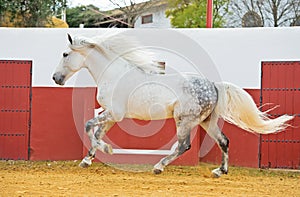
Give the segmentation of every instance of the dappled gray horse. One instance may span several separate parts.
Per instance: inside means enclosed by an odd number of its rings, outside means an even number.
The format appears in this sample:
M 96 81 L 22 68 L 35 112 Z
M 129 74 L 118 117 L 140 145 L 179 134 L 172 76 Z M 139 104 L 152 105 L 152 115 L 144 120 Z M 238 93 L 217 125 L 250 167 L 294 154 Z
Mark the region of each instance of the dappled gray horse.
M 129 38 L 119 35 L 96 37 L 92 38 L 78 37 L 72 39 L 69 34 L 70 49 L 63 53 L 62 58 L 53 76 L 53 81 L 62 86 L 71 76 L 82 68 L 87 68 L 97 85 L 97 100 L 104 109 L 103 113 L 88 121 L 85 128 L 91 142 L 91 147 L 87 155 L 82 161 L 80 166 L 85 167 L 91 165 L 97 149 L 105 153 L 113 154 L 112 146 L 101 140 L 107 131 L 117 122 L 121 121 L 125 118 L 133 118 L 145 120 L 154 120 L 174 118 L 177 130 L 178 146 L 172 154 L 161 159 L 154 167 L 153 173 L 160 174 L 166 166 L 191 148 L 190 133 L 195 126 L 200 125 L 218 144 L 222 152 L 222 163 L 220 167 L 211 171 L 216 178 L 228 172 L 228 149 L 229 141 L 219 128 L 217 122 L 220 117 L 229 122 L 251 132 L 262 134 L 277 132 L 288 126 L 286 122 L 292 119 L 292 116 L 284 115 L 274 119 L 269 119 L 265 112 L 261 112 L 256 106 L 250 95 L 242 89 L 232 84 L 223 82 L 219 83 L 213 83 L 197 74 L 178 73 L 174 74 L 164 74 L 164 69 L 160 64 L 153 62 L 150 54 Z M 94 132 L 96 125 L 98 129 Z

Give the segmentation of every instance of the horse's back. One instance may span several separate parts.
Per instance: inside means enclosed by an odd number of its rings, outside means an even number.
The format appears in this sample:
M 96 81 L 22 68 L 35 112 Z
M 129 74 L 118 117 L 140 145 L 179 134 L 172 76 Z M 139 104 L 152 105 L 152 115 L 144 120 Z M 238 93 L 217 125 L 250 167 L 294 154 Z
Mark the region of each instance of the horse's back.
M 153 120 L 170 118 L 176 116 L 196 116 L 200 121 L 206 118 L 212 111 L 217 101 L 217 93 L 213 83 L 199 75 L 193 74 L 174 74 L 170 75 L 154 76 L 154 77 L 144 81 L 143 84 L 138 86 L 129 96 L 128 103 L 127 116 L 130 118 L 135 118 L 149 120 Z

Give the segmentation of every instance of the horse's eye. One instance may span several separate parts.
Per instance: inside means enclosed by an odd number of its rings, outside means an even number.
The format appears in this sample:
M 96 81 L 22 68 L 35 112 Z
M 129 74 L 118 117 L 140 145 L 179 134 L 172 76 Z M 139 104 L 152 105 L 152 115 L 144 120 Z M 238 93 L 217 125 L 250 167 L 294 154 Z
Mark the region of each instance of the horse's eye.
M 68 55 L 68 53 L 63 53 L 63 57 L 67 57 Z

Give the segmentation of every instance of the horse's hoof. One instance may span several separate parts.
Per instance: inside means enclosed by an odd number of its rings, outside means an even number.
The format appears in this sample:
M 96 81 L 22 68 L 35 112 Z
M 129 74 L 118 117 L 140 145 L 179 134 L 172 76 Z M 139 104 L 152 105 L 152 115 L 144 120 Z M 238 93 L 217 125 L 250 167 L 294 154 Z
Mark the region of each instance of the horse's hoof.
M 212 178 L 219 178 L 221 176 L 221 172 L 220 169 L 216 169 L 212 171 Z
M 86 168 L 88 168 L 90 165 L 84 162 L 81 162 L 79 165 L 79 167 Z
M 90 159 L 84 158 L 79 165 L 80 167 L 85 168 L 89 167 L 92 163 Z
M 211 177 L 214 178 L 219 178 L 221 176 L 219 174 L 215 173 L 212 172 Z
M 162 170 L 158 169 L 154 169 L 153 172 L 155 174 L 161 174 L 162 172 Z

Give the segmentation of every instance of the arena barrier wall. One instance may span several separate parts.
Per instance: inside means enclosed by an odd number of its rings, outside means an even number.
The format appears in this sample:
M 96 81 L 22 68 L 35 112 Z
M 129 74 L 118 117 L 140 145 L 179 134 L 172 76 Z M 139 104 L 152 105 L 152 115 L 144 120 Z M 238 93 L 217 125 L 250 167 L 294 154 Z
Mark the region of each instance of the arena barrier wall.
M 80 160 L 85 156 L 89 147 L 89 141 L 87 136 L 84 132 L 84 125 L 87 120 L 93 117 L 95 106 L 95 88 L 56 88 L 34 87 L 32 93 L 33 93 L 32 106 L 32 125 L 30 139 L 30 160 Z M 153 164 L 163 157 L 164 155 L 169 154 L 176 139 L 175 125 L 173 120 L 159 121 L 145 121 L 125 119 L 122 123 L 119 123 L 114 126 L 104 139 L 107 142 L 112 144 L 115 152 L 115 155 L 106 155 L 97 150 L 97 155 L 96 160 L 108 163 L 148 163 Z M 254 167 L 258 167 L 258 148 L 259 136 L 249 133 L 229 124 L 225 124 L 223 128 L 226 135 L 231 139 L 230 144 L 230 165 Z M 217 145 L 213 142 L 206 145 L 208 137 L 199 126 L 192 131 L 192 148 L 173 163 L 180 165 L 197 165 L 200 157 L 200 161 L 212 163 L 220 163 L 221 158 L 221 154 Z M 259 96 L 259 90 L 248 90 L 258 104 Z M 158 128 L 154 134 L 150 132 Z
M 300 61 L 265 61 L 261 63 L 262 75 L 262 82 L 261 93 L 262 103 L 273 103 L 280 106 L 269 113 L 272 119 L 284 114 L 294 115 L 294 119 L 290 123 L 292 126 L 281 132 L 276 134 L 264 135 L 261 136 L 261 158 L 260 167 L 265 168 L 289 168 L 300 169 L 300 92 L 300 80 L 299 76 L 300 72 Z
M 27 160 L 29 155 L 28 154 L 30 128 L 31 112 L 31 79 L 32 61 L 14 60 L 1 60 L 0 63 L 0 159 L 23 159 Z
M 34 87 L 32 93 L 32 125 L 30 137 L 30 160 L 71 160 L 80 159 L 82 156 L 82 142 L 80 138 L 81 133 L 77 133 L 76 127 L 73 116 L 72 99 L 72 88 L 58 88 Z M 83 104 L 78 102 L 78 109 L 81 108 L 83 113 L 84 106 L 79 106 Z M 78 111 L 78 119 L 83 114 Z

